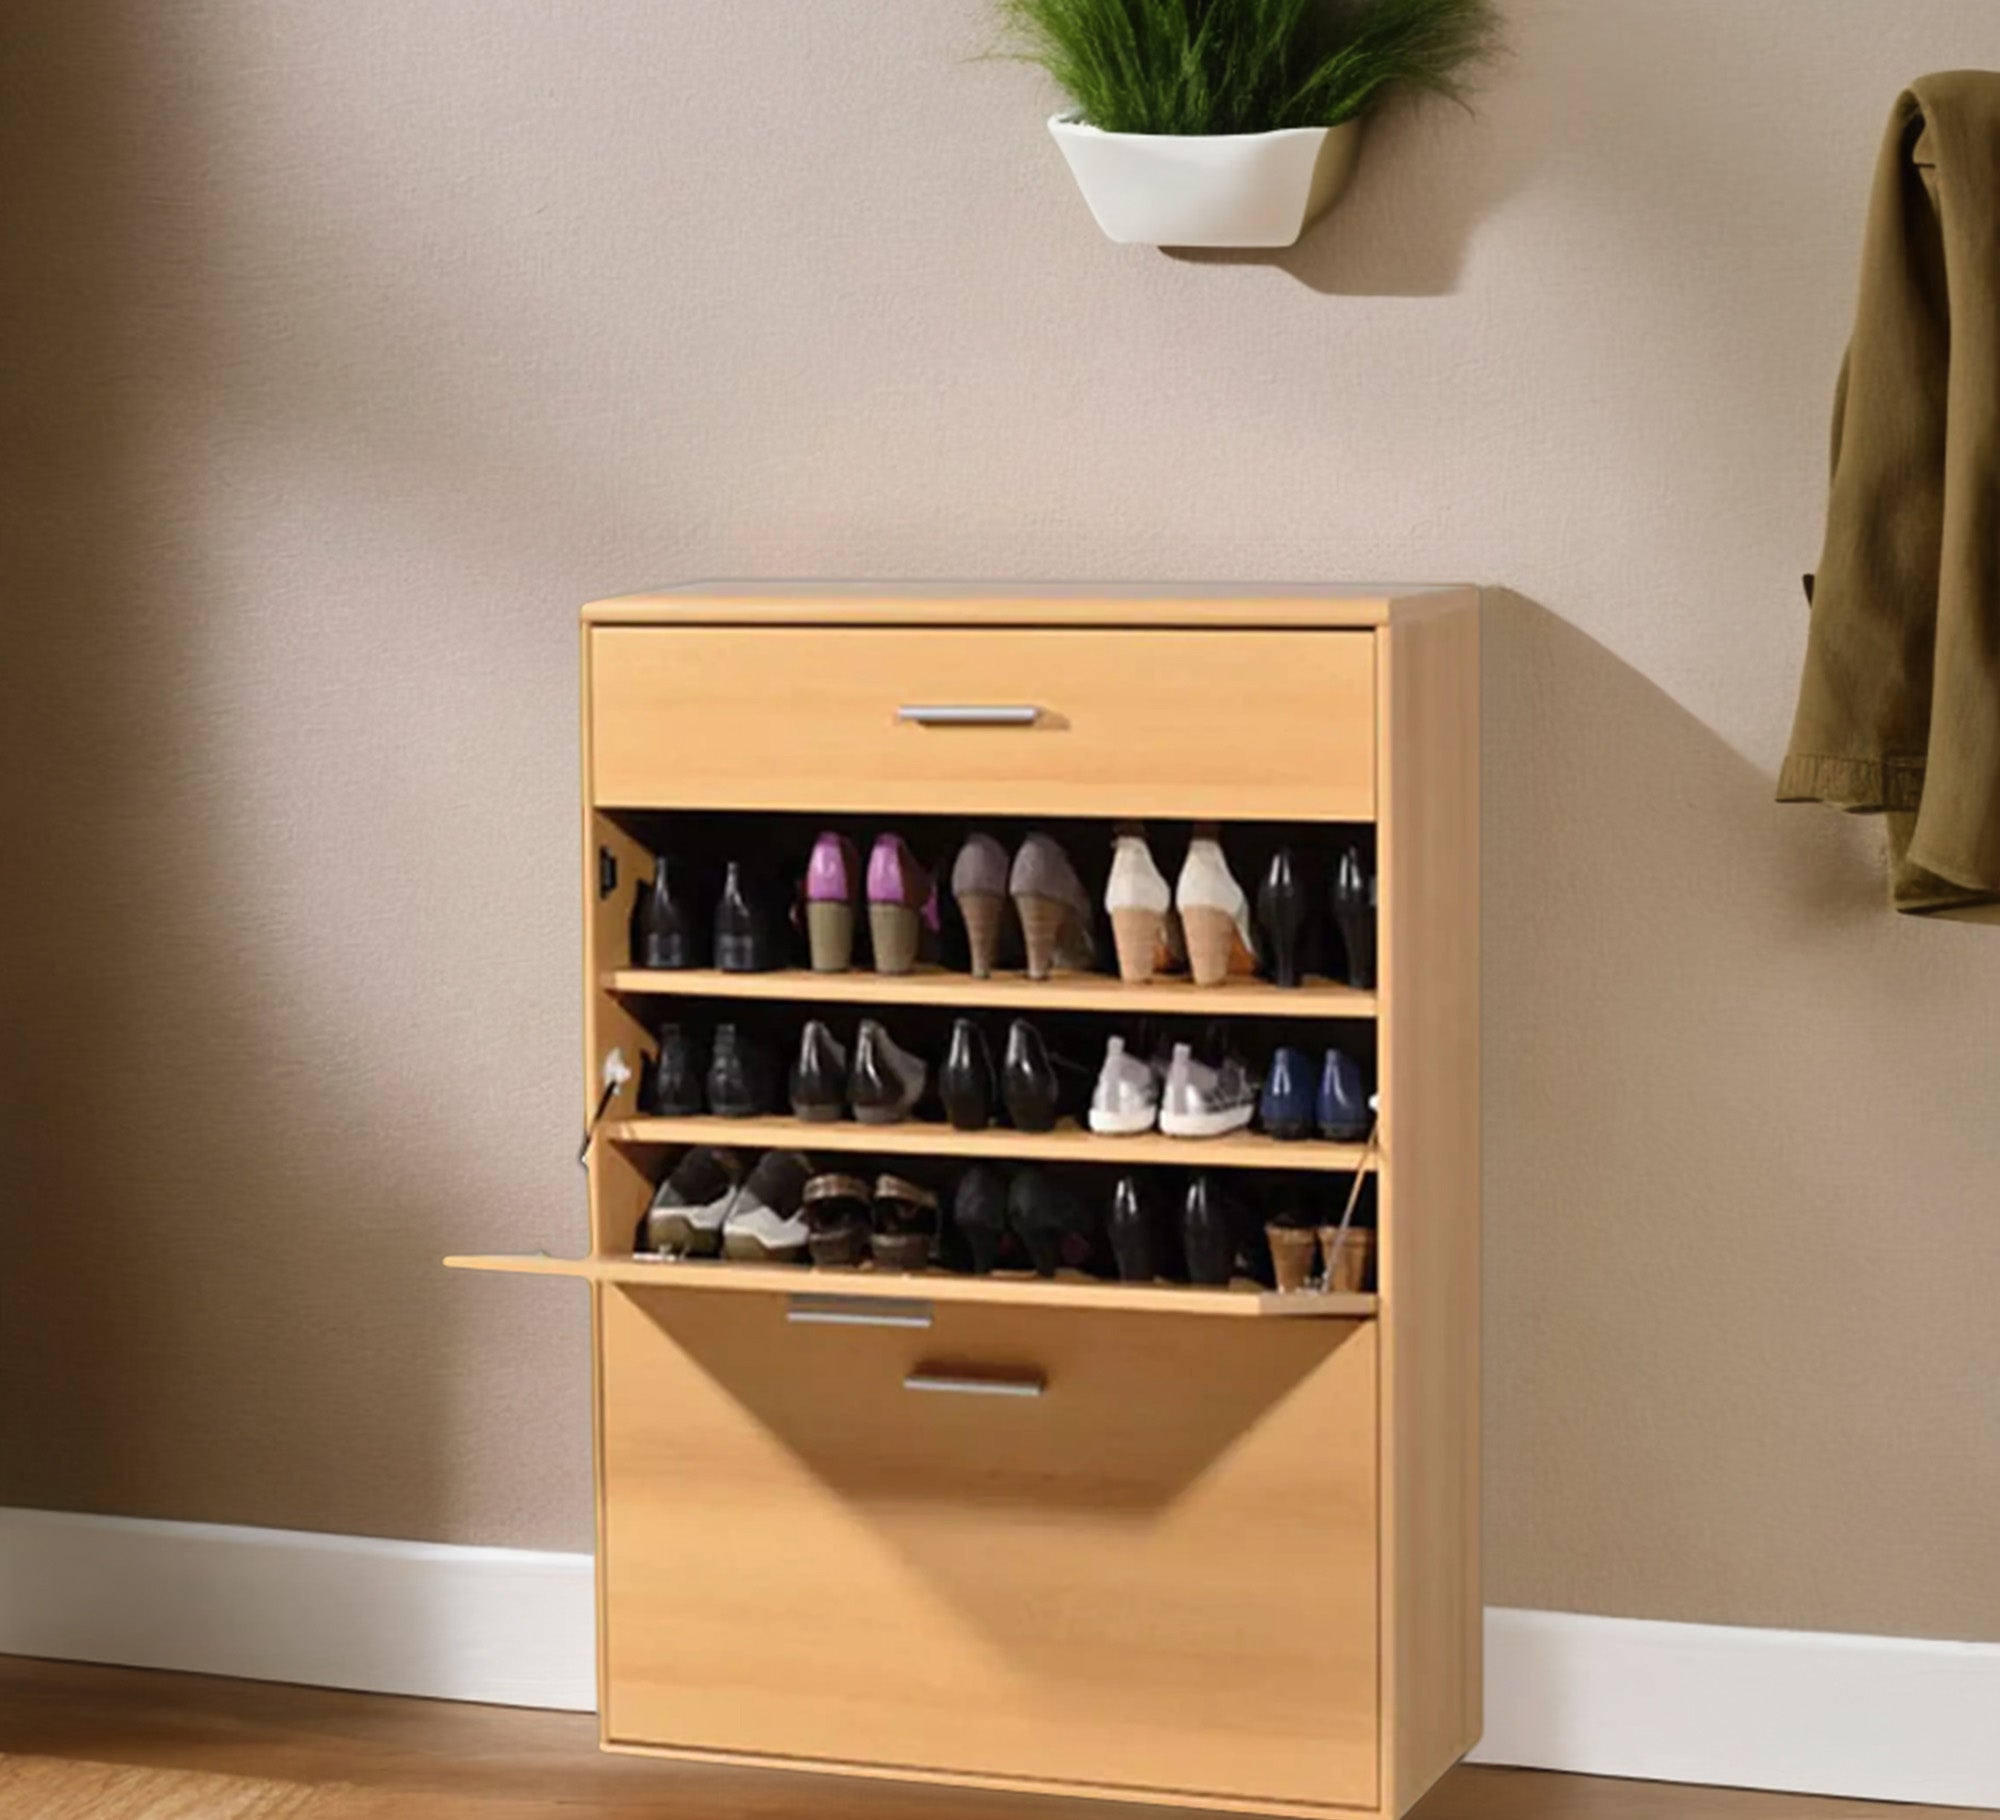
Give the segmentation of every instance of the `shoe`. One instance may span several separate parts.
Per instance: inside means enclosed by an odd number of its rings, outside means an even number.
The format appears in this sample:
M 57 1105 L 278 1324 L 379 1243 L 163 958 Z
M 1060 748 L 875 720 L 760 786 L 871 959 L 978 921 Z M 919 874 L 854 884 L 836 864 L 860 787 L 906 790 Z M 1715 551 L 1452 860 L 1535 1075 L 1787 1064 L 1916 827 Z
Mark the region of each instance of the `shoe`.
M 954 1019 L 948 1051 L 939 1072 L 938 1087 L 949 1124 L 959 1130 L 984 1130 L 991 1122 L 994 1094 L 993 1066 L 985 1036 L 979 1025 L 968 1017 Z
M 1337 861 L 1331 897 L 1333 918 L 1340 935 L 1345 959 L 1341 975 L 1346 985 L 1372 991 L 1377 982 L 1376 920 L 1376 879 L 1368 870 L 1359 847 L 1348 846 Z
M 1153 859 L 1141 826 L 1122 825 L 1114 835 L 1112 860 L 1104 901 L 1111 923 L 1120 979 L 1127 983 L 1142 984 L 1186 958 L 1170 886 Z
M 811 851 L 804 885 L 805 911 L 810 967 L 817 972 L 846 972 L 852 967 L 857 907 L 861 898 L 861 873 L 858 849 L 846 836 L 830 832 L 820 834 Z
M 1055 970 L 1090 970 L 1096 961 L 1090 898 L 1062 847 L 1049 834 L 1032 833 L 1024 840 L 1010 867 L 1008 889 L 1022 925 L 1029 979 L 1044 980 Z
M 868 1124 L 890 1124 L 906 1120 L 922 1095 L 929 1075 L 925 1062 L 896 1044 L 879 1021 L 864 1018 L 859 1025 L 849 1077 L 849 1098 L 857 1121 Z
M 1290 1217 L 1267 1222 L 1264 1231 L 1273 1266 L 1275 1288 L 1282 1293 L 1300 1292 L 1308 1287 L 1320 1254 L 1318 1233 L 1310 1224 L 1299 1225 Z
M 878 1177 L 873 1190 L 871 1252 L 874 1263 L 882 1269 L 911 1272 L 927 1270 L 933 1258 L 937 1237 L 938 1198 L 935 1192 L 905 1178 L 886 1173 Z
M 1130 1135 L 1152 1130 L 1158 1119 L 1161 1092 L 1158 1073 L 1151 1063 L 1130 1053 L 1121 1037 L 1113 1036 L 1107 1040 L 1105 1059 L 1097 1079 L 1088 1116 L 1089 1129 L 1103 1135 Z
M 905 841 L 896 834 L 883 834 L 874 843 L 867 870 L 867 895 L 874 968 L 881 974 L 908 974 L 919 960 L 926 928 L 934 935 L 940 926 L 935 883 L 927 870 L 919 864 Z
M 1059 1268 L 1085 1269 L 1091 1261 L 1094 1222 L 1088 1205 L 1049 1170 L 1027 1168 L 1015 1176 L 1008 1193 L 1008 1223 L 1019 1236 L 1038 1275 L 1052 1278 Z
M 1191 1282 L 1207 1286 L 1227 1286 L 1234 1274 L 1242 1210 L 1214 1176 L 1201 1171 L 1189 1183 L 1182 1213 L 1182 1238 Z
M 1156 1203 L 1139 1176 L 1124 1173 L 1115 1183 L 1107 1223 L 1110 1244 L 1119 1279 L 1130 1282 L 1151 1282 L 1165 1274 L 1163 1236 Z
M 1336 1222 L 1319 1228 L 1317 1235 L 1323 1261 L 1323 1284 L 1328 1293 L 1365 1293 L 1372 1287 L 1377 1247 L 1377 1232 L 1373 1229 L 1350 1225 L 1344 1233 Z
M 701 965 L 702 949 L 698 939 L 698 916 L 691 899 L 686 865 L 661 854 L 655 857 L 651 878 L 638 882 L 630 919 L 631 965 L 644 969 L 688 969 Z
M 1306 1051 L 1295 1047 L 1280 1047 L 1273 1056 L 1258 1105 L 1258 1119 L 1265 1133 L 1284 1142 L 1308 1139 L 1314 1131 L 1316 1078 L 1313 1060 Z
M 1296 988 L 1302 981 L 1301 949 L 1307 914 L 1307 900 L 1290 848 L 1281 848 L 1274 854 L 1258 891 L 1257 920 L 1265 962 L 1273 984 L 1282 988 Z
M 643 1081 L 638 1103 L 642 1113 L 661 1117 L 694 1116 L 704 1111 L 704 1078 L 707 1066 L 698 1037 L 680 1024 L 667 1024 L 658 1032 L 658 1052 L 648 1078 Z
M 848 1054 L 824 1021 L 812 1018 L 802 1029 L 799 1049 L 789 1075 L 788 1093 L 791 1110 L 796 1117 L 813 1122 L 832 1122 L 843 1118 L 848 1103 Z
M 1039 1032 L 1026 1020 L 1017 1018 L 1011 1022 L 1001 1072 L 1001 1092 L 1009 1118 L 1017 1130 L 1046 1133 L 1056 1126 L 1059 1104 L 1059 1085 L 1055 1068 Z
M 750 1118 L 770 1113 L 774 1103 L 774 1069 L 768 1051 L 753 1040 L 743 1036 L 734 1023 L 718 1025 L 706 1081 L 708 1110 L 719 1117 Z
M 966 927 L 972 976 L 983 979 L 990 976 L 998 961 L 1008 905 L 1009 860 L 1003 845 L 990 834 L 976 832 L 967 838 L 954 861 L 950 880 L 952 895 Z
M 1343 1051 L 1331 1048 L 1326 1052 L 1317 1096 L 1316 1121 L 1322 1138 L 1353 1143 L 1367 1137 L 1371 1119 L 1368 1097 L 1359 1065 Z
M 724 972 L 762 972 L 777 969 L 783 961 L 782 920 L 761 883 L 753 881 L 741 861 L 729 861 L 714 918 L 714 967 Z
M 728 1208 L 743 1170 L 735 1153 L 702 1146 L 688 1151 L 654 1193 L 635 1237 L 635 1250 L 671 1255 L 711 1255 L 716 1251 Z
M 737 1191 L 722 1229 L 723 1256 L 743 1261 L 790 1262 L 806 1255 L 810 1233 L 803 1211 L 803 1189 L 814 1173 L 810 1158 L 797 1151 L 770 1151 L 761 1158 Z
M 993 1164 L 977 1163 L 959 1178 L 953 1197 L 952 1221 L 968 1248 L 973 1274 L 990 1274 L 999 1262 L 1008 1228 L 1009 1187 L 1006 1176 Z
M 812 1176 L 802 1190 L 801 1205 L 808 1229 L 807 1248 L 815 1267 L 855 1267 L 869 1256 L 871 1191 L 868 1182 L 858 1177 L 834 1172 Z
M 1215 834 L 1197 829 L 1178 877 L 1175 897 L 1188 948 L 1191 970 L 1197 986 L 1219 985 L 1231 975 L 1253 975 L 1258 959 L 1246 896 L 1228 866 Z
M 1190 1044 L 1175 1044 L 1166 1074 L 1159 1121 L 1160 1131 L 1173 1137 L 1213 1138 L 1248 1127 L 1257 1107 L 1257 1085 L 1240 1059 L 1230 1053 L 1214 1068 L 1194 1057 Z

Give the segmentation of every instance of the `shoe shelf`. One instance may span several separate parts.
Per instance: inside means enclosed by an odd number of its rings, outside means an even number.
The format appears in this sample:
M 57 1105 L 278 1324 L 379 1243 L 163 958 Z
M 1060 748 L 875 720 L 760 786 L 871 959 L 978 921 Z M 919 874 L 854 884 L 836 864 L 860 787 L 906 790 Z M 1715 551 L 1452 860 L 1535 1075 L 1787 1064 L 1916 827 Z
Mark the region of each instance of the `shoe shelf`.
M 447 1267 L 500 1273 L 571 1277 L 628 1288 L 727 1293 L 787 1294 L 803 1305 L 858 1303 L 878 1311 L 891 1304 L 917 1308 L 930 1304 L 1146 1312 L 1234 1319 L 1374 1319 L 1379 1304 L 1374 1294 L 1303 1292 L 1280 1294 L 1245 1281 L 1227 1288 L 1123 1284 L 1067 1272 L 1048 1279 L 1010 1272 L 975 1277 L 941 1272 L 905 1273 L 864 1266 L 849 1272 L 802 1271 L 795 1267 L 694 1259 L 671 1260 L 648 1256 L 565 1259 L 538 1254 L 448 1257 Z
M 860 971 L 827 974 L 797 968 L 763 973 L 623 968 L 602 975 L 602 989 L 621 995 L 874 1005 L 903 1005 L 995 1010 L 1336 1020 L 1372 1019 L 1376 1014 L 1376 995 L 1333 980 L 1311 977 L 1295 988 L 1279 988 L 1259 979 L 1199 988 L 1186 978 L 1160 978 L 1144 984 L 1128 984 L 1108 975 L 1071 973 L 1035 982 L 1022 973 L 996 973 L 984 979 L 940 968 L 924 968 L 901 976 Z
M 805 1121 L 785 1116 L 742 1118 L 695 1115 L 676 1117 L 645 1117 L 606 1121 L 599 1137 L 621 1145 L 678 1147 L 703 1144 L 752 1150 L 775 1149 L 956 1158 L 968 1160 L 1342 1172 L 1351 1173 L 1364 1165 L 1365 1146 L 1317 1140 L 1283 1142 L 1256 1132 L 1238 1132 L 1212 1138 L 1178 1138 L 1154 1132 L 1107 1137 L 1066 1121 L 1046 1133 L 997 1128 L 965 1132 L 940 1123 L 915 1120 L 883 1125 Z
M 590 1312 L 600 1744 L 622 1754 L 1300 1820 L 1401 1820 L 1480 1735 L 1478 605 L 1473 589 L 1103 589 L 778 584 L 680 589 L 585 609 L 582 694 L 584 1255 L 456 1255 L 453 1270 L 582 1280 Z M 1227 1122 L 1256 1099 L 1253 1125 L 1207 1139 L 1160 1131 Z M 1375 1122 L 1367 1145 L 1293 1133 L 1356 1130 L 1359 1107 Z M 738 1549 L 756 1572 L 700 1571 Z

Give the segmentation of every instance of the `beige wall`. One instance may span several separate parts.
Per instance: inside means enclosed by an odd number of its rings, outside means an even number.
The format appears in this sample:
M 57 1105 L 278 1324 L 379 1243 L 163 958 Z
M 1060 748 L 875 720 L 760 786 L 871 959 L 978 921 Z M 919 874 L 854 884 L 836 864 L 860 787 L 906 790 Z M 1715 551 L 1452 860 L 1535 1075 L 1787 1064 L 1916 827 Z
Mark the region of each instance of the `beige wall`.
M 1100 240 L 1039 124 L 1049 100 L 1033 71 L 985 61 L 975 0 L 345 0 L 338 5 L 13 0 L 0 53 L 8 427 L 0 835 L 4 837 L 0 1502 L 569 1548 L 589 1545 L 583 1306 L 571 1287 L 446 1278 L 445 1249 L 574 1246 L 582 1229 L 576 1142 L 573 607 L 593 594 L 712 574 L 1488 579 L 1488 700 L 1489 1581 L 1496 1601 L 1649 1616 L 1999 1638 L 2000 1120 L 1993 1115 L 2000 931 L 1889 919 L 1864 824 L 1769 803 L 1803 637 L 1797 577 L 1816 552 L 1825 422 L 1877 132 L 1901 78 L 2000 57 L 1992 0 L 1546 0 L 1517 10 L 1518 55 L 1475 122 L 1445 110 L 1380 126 L 1351 200 L 1291 257 L 1179 259 Z

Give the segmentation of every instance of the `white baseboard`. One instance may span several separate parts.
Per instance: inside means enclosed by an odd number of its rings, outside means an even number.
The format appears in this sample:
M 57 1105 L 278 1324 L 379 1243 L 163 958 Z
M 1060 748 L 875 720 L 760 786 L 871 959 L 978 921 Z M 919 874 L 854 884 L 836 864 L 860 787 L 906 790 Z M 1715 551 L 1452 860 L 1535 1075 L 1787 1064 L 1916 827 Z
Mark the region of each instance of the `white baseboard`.
M 1766 1630 L 1490 1608 L 1486 1615 L 1485 1735 L 1475 1761 L 1600 1775 L 1952 1806 L 2000 1807 L 2000 1644 Z
M 0 1508 L 0 1652 L 488 1703 L 588 1710 L 595 1704 L 591 1557 Z M 1570 1772 L 1945 1805 L 2000 1807 L 2000 1645 L 1758 1630 L 1496 1609 L 1487 1614 L 1486 1733 L 1476 1761 Z
M 586 1710 L 595 1707 L 594 1609 L 591 1556 L 0 1508 L 0 1652 L 485 1703 Z

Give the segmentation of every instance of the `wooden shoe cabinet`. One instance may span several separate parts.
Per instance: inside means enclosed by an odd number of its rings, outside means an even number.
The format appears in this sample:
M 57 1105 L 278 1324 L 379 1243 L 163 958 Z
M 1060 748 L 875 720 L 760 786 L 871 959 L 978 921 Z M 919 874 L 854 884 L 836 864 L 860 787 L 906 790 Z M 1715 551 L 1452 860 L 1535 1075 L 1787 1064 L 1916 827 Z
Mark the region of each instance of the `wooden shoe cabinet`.
M 908 1016 L 918 1006 L 1087 1014 L 1285 1019 L 1301 1041 L 1373 1026 L 1379 1146 L 1166 1138 L 636 1116 L 630 1083 L 614 1097 L 591 1154 L 588 1256 L 452 1258 L 454 1265 L 584 1278 L 594 1333 L 600 1714 L 605 1748 L 709 1761 L 1268 1814 L 1402 1814 L 1479 1736 L 1477 618 L 1472 590 L 1079 590 L 785 586 L 692 589 L 598 603 L 584 614 L 585 1083 L 592 1109 L 608 1050 L 637 1059 L 667 1007 L 713 1017 L 754 999 Z M 634 973 L 625 917 L 662 825 L 737 816 L 748 841 L 769 817 L 855 816 L 938 817 L 1111 821 L 1342 824 L 1372 829 L 1380 898 L 1378 987 L 1124 984 L 1104 976 Z M 1374 1170 L 1379 1282 L 1358 1296 L 634 1259 L 634 1226 L 679 1146 L 698 1144 L 1322 1173 L 1336 1208 L 1357 1168 Z

